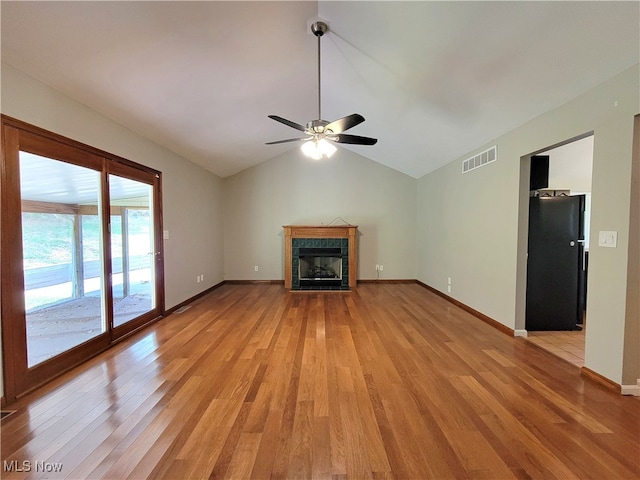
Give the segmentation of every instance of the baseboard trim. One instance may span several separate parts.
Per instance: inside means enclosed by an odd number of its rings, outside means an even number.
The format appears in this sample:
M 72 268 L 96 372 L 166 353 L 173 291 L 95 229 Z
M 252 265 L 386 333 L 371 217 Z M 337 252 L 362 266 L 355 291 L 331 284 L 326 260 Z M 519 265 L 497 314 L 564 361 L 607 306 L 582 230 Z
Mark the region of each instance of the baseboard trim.
M 6 405 L 6 399 L 4 395 L 3 394 L 0 398 L 0 407 L 4 408 Z
M 638 384 L 634 385 L 621 385 L 621 394 L 623 395 L 640 397 L 640 381 L 639 379 Z
M 163 315 L 165 317 L 173 313 L 180 308 L 189 304 L 195 301 L 222 286 L 226 283 L 228 283 L 227 281 L 223 281 L 191 297 L 165 311 Z
M 356 283 L 363 284 L 374 284 L 378 283 L 385 284 L 412 284 L 417 281 L 413 279 L 359 279 Z
M 527 330 L 514 330 L 514 336 L 517 337 L 524 337 L 524 338 L 528 337 L 528 333 Z
M 622 389 L 621 385 L 594 371 L 587 367 L 583 366 L 581 369 L 581 374 L 587 378 L 616 393 L 621 394 Z
M 451 303 L 469 313 L 503 333 L 512 337 L 515 336 L 515 331 L 494 319 L 453 298 L 446 294 L 416 279 L 415 283 L 440 296 Z

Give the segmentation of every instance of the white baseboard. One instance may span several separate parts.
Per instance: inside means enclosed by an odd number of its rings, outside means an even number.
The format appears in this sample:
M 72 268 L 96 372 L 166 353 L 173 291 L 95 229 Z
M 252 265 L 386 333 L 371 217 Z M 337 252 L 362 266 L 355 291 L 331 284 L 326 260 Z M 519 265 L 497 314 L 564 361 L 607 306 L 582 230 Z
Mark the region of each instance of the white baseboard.
M 623 395 L 640 396 L 640 379 L 639 379 L 636 385 L 621 385 L 621 394 Z
M 527 330 L 514 330 L 514 337 L 527 337 L 528 335 Z

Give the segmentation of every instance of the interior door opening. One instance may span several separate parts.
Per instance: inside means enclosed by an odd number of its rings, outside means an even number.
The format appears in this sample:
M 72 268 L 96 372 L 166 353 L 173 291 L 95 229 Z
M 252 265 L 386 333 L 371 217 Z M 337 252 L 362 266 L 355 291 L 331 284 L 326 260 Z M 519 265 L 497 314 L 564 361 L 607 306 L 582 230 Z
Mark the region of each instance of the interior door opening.
M 577 365 L 584 365 L 584 338 L 588 329 L 586 325 L 588 260 L 590 240 L 591 183 L 593 159 L 593 132 L 541 151 L 524 158 L 521 178 L 521 200 L 526 199 L 526 209 L 521 207 L 519 251 L 523 252 L 519 264 L 520 319 L 518 324 L 528 339 Z M 562 202 L 574 203 L 574 210 L 564 208 L 564 213 L 557 213 L 564 229 L 570 219 L 570 211 L 580 212 L 572 238 L 558 239 L 557 247 L 552 245 L 551 237 L 556 226 L 547 232 L 531 231 L 530 228 L 541 229 L 529 216 L 532 208 L 539 220 L 554 222 L 539 211 L 539 207 Z M 535 156 L 549 156 L 548 183 L 537 187 L 531 192 L 533 178 L 530 169 Z M 543 241 L 548 251 L 534 252 L 534 245 L 529 245 L 529 241 Z M 563 275 L 571 277 L 572 285 L 568 285 L 558 273 L 562 269 L 571 269 Z M 562 256 L 566 259 L 568 254 L 572 261 L 563 265 Z M 558 251 L 559 247 L 566 250 L 564 254 Z M 543 318 L 533 319 L 534 314 Z M 539 275 L 536 281 L 531 277 Z

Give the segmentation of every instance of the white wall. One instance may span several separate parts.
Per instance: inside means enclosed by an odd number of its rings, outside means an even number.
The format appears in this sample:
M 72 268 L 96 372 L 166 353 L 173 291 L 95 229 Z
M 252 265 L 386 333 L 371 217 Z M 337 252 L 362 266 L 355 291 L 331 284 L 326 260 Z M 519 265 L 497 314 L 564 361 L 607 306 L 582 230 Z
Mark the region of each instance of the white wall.
M 224 180 L 225 278 L 231 280 L 283 280 L 284 259 L 283 224 L 328 224 L 337 217 L 342 217 L 348 223 L 360 225 L 358 279 L 376 279 L 375 264 L 383 264 L 384 270 L 379 277 L 385 279 L 415 279 L 415 230 L 417 181 L 413 178 L 376 163 L 341 147 L 329 160 L 316 161 L 303 157 L 299 148 L 295 147 L 280 156 Z M 253 271 L 257 264 L 259 272 Z M 338 219 L 335 224 L 344 223 Z
M 169 231 L 170 238 L 164 241 L 165 257 L 165 299 L 167 309 L 224 280 L 223 270 L 222 201 L 222 179 L 160 146 L 142 138 L 123 126 L 74 101 L 42 83 L 3 63 L 1 109 L 2 113 L 26 122 L 161 171 L 163 187 L 163 215 L 164 229 Z M 204 283 L 195 283 L 198 274 L 204 274 Z
M 633 115 L 639 112 L 639 73 L 637 65 L 560 107 L 541 116 L 513 131 L 418 180 L 418 243 L 426 247 L 418 249 L 418 279 L 444 292 L 448 275 L 453 279 L 453 297 L 513 329 L 524 329 L 524 309 L 518 289 L 522 290 L 522 273 L 518 268 L 526 258 L 526 251 L 518 250 L 518 232 L 524 204 L 520 205 L 520 170 L 522 157 L 594 130 L 591 237 L 596 239 L 598 230 L 618 230 L 618 249 L 591 247 L 585 362 L 587 367 L 618 383 L 621 379 L 624 336 L 630 196 L 630 183 Z M 462 160 L 494 144 L 498 146 L 498 161 L 464 175 L 460 174 Z

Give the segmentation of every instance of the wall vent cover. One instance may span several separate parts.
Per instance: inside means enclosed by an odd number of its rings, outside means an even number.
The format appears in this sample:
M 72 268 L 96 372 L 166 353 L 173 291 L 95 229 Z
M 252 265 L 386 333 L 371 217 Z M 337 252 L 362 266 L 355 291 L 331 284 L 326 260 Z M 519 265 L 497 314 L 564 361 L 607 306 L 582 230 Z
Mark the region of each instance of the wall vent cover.
M 497 146 L 493 146 L 487 150 L 480 153 L 462 162 L 462 172 L 463 174 L 496 161 L 497 157 Z

